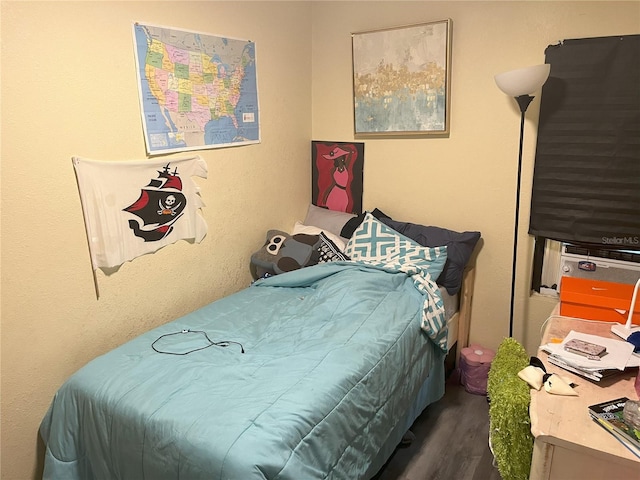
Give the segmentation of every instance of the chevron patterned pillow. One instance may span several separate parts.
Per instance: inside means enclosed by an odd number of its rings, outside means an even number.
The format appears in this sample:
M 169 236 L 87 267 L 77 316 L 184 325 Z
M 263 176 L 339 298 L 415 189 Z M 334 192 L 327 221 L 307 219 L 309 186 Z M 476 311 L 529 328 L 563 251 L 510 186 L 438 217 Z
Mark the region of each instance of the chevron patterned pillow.
M 393 266 L 399 269 L 404 266 L 415 266 L 428 273 L 432 280 L 437 279 L 444 267 L 447 258 L 446 247 L 424 247 L 379 221 L 372 215 L 367 213 L 364 220 L 354 232 L 345 249 L 344 253 L 353 260 L 359 260 L 389 266 Z

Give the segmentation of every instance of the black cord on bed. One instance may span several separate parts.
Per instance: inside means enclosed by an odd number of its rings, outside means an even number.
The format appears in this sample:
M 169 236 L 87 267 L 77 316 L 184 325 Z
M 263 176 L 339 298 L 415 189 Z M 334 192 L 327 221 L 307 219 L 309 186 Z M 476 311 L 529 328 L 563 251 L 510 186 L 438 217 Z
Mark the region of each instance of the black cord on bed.
M 174 355 L 185 355 L 208 348 L 212 346 L 216 346 L 225 348 L 233 344 L 240 346 L 241 353 L 245 353 L 244 349 L 241 343 L 233 341 L 226 341 L 213 342 L 209 337 L 205 331 L 196 331 L 188 329 L 184 329 L 179 332 L 174 332 L 162 335 L 155 340 L 151 345 L 152 349 L 158 353 Z M 175 352 L 160 350 L 156 348 L 155 344 L 163 338 L 170 336 L 186 334 L 188 333 L 194 333 L 203 335 L 209 344 L 186 352 Z

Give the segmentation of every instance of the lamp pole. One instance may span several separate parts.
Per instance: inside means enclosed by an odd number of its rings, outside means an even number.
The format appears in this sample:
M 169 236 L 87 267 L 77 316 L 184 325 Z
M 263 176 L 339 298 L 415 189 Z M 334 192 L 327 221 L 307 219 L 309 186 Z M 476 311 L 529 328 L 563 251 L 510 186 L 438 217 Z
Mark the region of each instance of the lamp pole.
M 515 285 L 516 273 L 518 237 L 521 178 L 523 145 L 525 118 L 525 113 L 529 105 L 534 98 L 532 95 L 521 95 L 513 98 L 515 98 L 519 106 L 521 114 L 518 161 L 517 172 L 516 195 L 513 248 L 510 304 L 509 331 L 509 337 L 513 337 L 514 304 L 515 298 Z

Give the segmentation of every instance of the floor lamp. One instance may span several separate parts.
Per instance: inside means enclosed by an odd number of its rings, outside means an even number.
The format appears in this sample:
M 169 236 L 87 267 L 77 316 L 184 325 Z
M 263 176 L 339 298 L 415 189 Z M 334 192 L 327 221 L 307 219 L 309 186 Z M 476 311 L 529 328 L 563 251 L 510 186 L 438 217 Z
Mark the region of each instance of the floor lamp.
M 541 88 L 548 78 L 550 70 L 550 64 L 542 64 L 509 71 L 495 76 L 495 81 L 498 87 L 506 94 L 514 97 L 517 102 L 521 112 L 520 134 L 518 159 L 514 233 L 511 282 L 509 327 L 509 337 L 513 337 L 514 303 L 517 248 L 521 178 L 521 171 L 525 114 L 529 105 L 534 98 L 531 94 Z

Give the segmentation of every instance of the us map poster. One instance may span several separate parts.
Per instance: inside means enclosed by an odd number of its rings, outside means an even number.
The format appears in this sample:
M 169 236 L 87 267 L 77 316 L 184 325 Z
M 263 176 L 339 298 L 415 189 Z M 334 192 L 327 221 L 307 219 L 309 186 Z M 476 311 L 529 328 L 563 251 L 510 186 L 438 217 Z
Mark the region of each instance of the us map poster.
M 151 155 L 193 150 L 260 143 L 259 111 L 255 44 L 249 40 L 243 40 L 138 23 L 134 23 L 133 31 L 139 95 L 147 153 Z

